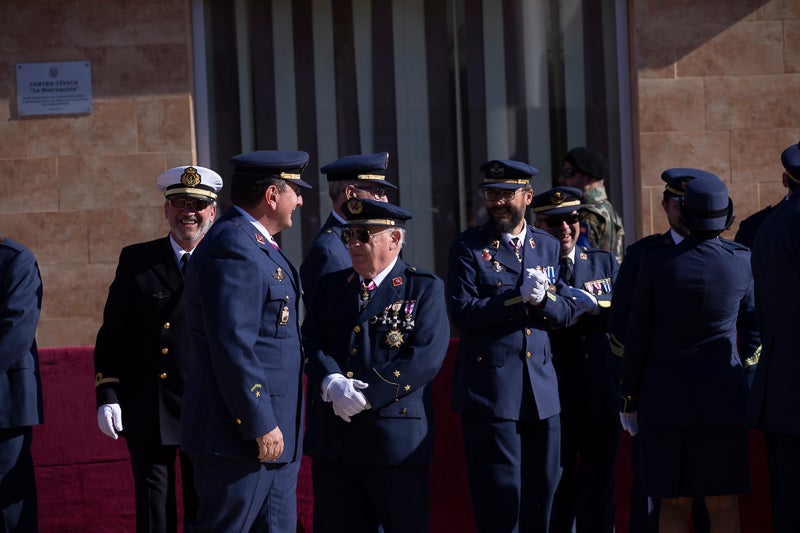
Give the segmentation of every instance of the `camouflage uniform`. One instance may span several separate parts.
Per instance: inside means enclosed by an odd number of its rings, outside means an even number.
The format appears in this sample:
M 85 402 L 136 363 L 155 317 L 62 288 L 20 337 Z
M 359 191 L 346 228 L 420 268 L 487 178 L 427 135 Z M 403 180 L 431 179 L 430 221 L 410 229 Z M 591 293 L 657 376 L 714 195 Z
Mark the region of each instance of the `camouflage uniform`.
M 621 217 L 614 209 L 607 196 L 604 186 L 600 186 L 584 191 L 580 207 L 581 222 L 580 226 L 581 234 L 578 244 L 584 244 L 591 247 L 609 251 L 615 254 L 618 262 L 622 262 L 624 251 L 624 231 Z

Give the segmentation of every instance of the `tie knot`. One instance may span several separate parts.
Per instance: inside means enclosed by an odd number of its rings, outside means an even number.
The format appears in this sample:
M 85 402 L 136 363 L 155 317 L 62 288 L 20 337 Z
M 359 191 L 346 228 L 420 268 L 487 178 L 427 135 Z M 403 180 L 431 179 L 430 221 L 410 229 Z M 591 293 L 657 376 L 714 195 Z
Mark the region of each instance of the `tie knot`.
M 366 279 L 361 282 L 361 286 L 362 290 L 369 291 L 370 291 L 376 288 L 374 281 Z
M 509 242 L 510 246 L 515 250 L 519 249 L 521 245 L 518 237 L 514 237 L 509 240 Z

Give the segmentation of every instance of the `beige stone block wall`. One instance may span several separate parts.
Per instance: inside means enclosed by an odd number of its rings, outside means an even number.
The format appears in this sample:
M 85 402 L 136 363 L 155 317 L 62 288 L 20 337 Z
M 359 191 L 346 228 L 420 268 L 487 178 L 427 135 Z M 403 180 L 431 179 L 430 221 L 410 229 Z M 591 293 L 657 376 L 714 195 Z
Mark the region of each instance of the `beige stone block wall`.
M 93 345 L 108 290 L 122 246 L 163 236 L 168 230 L 163 211 L 163 197 L 155 186 L 155 178 L 167 168 L 195 161 L 193 125 L 189 4 L 186 0 L 140 0 L 136 2 L 96 2 L 89 0 L 5 0 L 0 3 L 0 19 L 7 22 L 0 37 L 0 173 L 3 200 L 0 204 L 0 233 L 26 244 L 38 258 L 44 285 L 43 310 L 38 333 L 39 346 Z M 92 63 L 93 114 L 21 118 L 16 115 L 16 84 L 14 64 L 23 62 L 87 60 Z
M 630 2 L 634 86 L 637 92 L 638 112 L 638 152 L 637 237 L 664 230 L 668 227 L 660 205 L 662 186 L 660 175 L 665 168 L 686 166 L 705 169 L 716 174 L 726 182 L 735 205 L 737 220 L 741 220 L 753 212 L 782 198 L 780 152 L 800 139 L 800 49 L 800 3 L 796 0 L 734 0 L 722 2 L 698 2 L 694 0 L 637 0 Z M 726 237 L 732 238 L 739 224 L 735 222 Z

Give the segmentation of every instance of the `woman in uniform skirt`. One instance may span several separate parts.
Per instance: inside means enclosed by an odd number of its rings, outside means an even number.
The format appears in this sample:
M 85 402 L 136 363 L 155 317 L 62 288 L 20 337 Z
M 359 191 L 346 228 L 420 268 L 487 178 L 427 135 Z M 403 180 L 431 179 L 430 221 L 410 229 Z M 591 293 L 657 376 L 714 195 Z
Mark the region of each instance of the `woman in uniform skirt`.
M 753 287 L 749 249 L 718 236 L 731 223 L 733 209 L 726 186 L 714 175 L 703 173 L 688 183 L 681 207 L 682 218 L 691 234 L 675 246 L 650 251 L 644 256 L 636 286 L 624 355 L 621 418 L 623 427 L 632 434 L 640 431 L 642 484 L 646 495 L 661 498 L 659 532 L 689 532 L 692 498 L 704 497 L 712 531 L 739 532 L 738 494 L 749 491 L 747 433 L 744 424 L 747 387 L 742 360 L 752 355 L 759 346 L 755 321 Z

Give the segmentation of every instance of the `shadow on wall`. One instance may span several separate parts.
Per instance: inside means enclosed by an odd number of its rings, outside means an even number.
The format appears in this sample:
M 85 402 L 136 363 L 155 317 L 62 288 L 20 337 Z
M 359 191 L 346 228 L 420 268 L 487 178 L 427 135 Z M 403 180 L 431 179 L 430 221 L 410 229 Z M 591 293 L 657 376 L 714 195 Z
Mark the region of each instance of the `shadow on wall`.
M 672 68 L 673 63 L 678 63 L 678 76 L 706 75 L 715 59 L 721 62 L 741 54 L 753 54 L 758 53 L 748 47 L 753 43 L 748 39 L 738 39 L 736 32 L 724 33 L 735 24 L 747 19 L 757 22 L 765 22 L 785 16 L 778 2 L 767 0 L 755 0 L 751 2 L 722 2 L 660 1 L 649 0 L 641 2 L 631 2 L 630 19 L 633 25 L 633 33 L 638 49 L 635 53 L 637 70 L 654 71 L 665 68 Z M 716 39 L 720 41 L 720 49 L 726 49 L 725 54 L 714 53 L 715 48 L 702 46 Z M 777 29 L 783 27 L 778 23 Z

